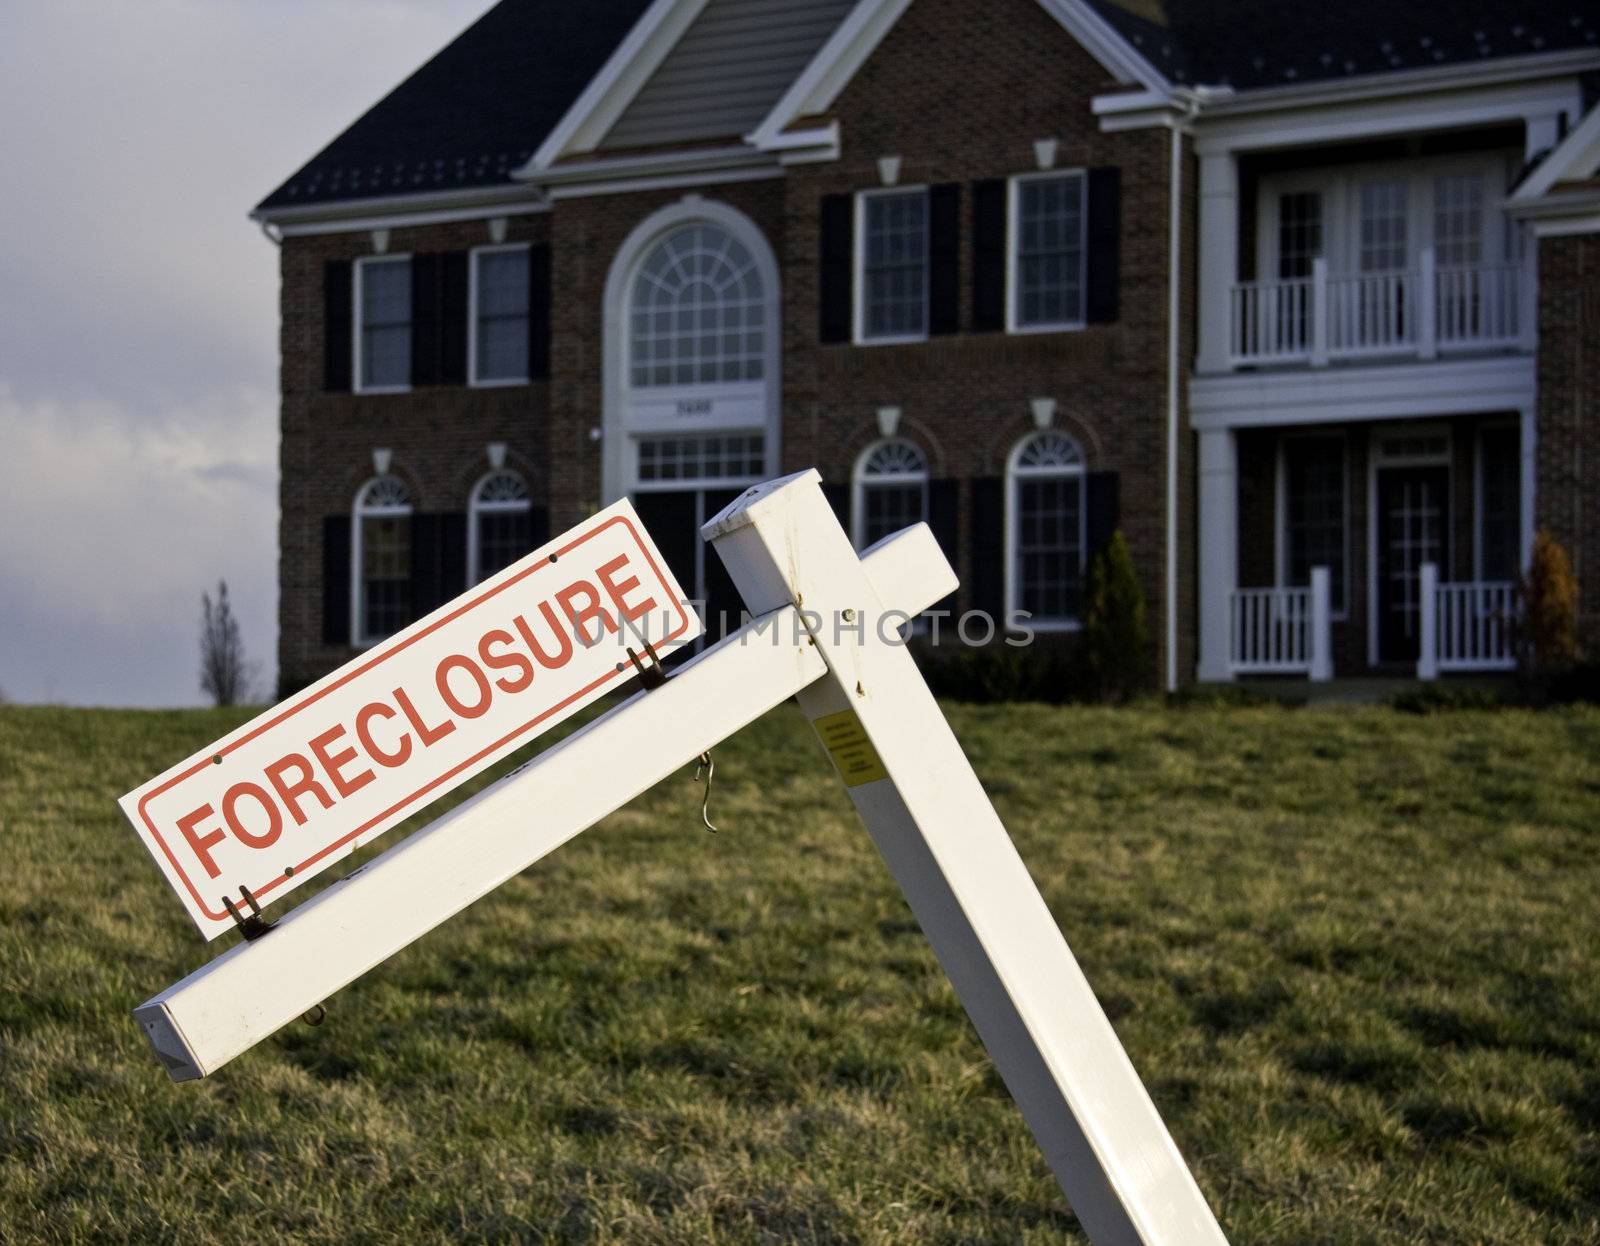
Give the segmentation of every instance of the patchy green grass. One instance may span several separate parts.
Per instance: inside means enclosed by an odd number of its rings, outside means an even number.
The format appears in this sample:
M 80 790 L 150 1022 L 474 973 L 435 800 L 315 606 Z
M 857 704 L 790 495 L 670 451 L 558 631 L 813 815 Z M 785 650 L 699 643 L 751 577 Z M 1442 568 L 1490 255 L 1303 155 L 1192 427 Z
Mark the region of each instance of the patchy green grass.
M 201 1084 L 170 1085 L 128 1013 L 208 955 L 113 803 L 116 796 L 232 726 L 238 715 L 2 708 L 0 720 L 0 1240 L 373 1241 L 1040 1243 L 1074 1239 L 1075 1223 L 914 923 L 796 709 L 783 706 L 718 751 L 715 838 L 701 830 L 690 775 L 651 792 L 335 998 L 323 1027 L 293 1026 Z M 1600 1242 L 1600 712 L 1399 712 L 1193 705 L 1182 709 L 949 708 L 956 730 L 1234 1243 Z

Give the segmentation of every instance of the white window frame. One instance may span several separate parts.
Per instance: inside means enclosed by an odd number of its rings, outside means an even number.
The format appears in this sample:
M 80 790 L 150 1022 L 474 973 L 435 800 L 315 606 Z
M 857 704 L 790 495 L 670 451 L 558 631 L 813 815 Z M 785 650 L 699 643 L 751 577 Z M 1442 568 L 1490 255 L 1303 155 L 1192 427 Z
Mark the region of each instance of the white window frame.
M 762 440 L 762 458 L 770 463 L 772 454 L 769 434 L 762 428 L 750 427 L 671 433 L 645 433 L 629 439 L 630 493 L 734 489 L 761 482 L 761 474 L 704 475 L 646 479 L 641 475 L 642 443 L 654 440 L 692 441 L 740 439 Z
M 868 445 L 858 456 L 852 469 L 851 534 L 852 543 L 858 551 L 863 548 L 865 537 L 866 508 L 865 504 L 867 488 L 878 485 L 896 487 L 914 485 L 921 487 L 921 521 L 926 523 L 928 516 L 930 471 L 927 453 L 914 440 L 898 435 L 877 440 Z M 880 450 L 891 445 L 905 445 L 915 452 L 922 464 L 919 470 L 867 475 L 866 468 L 873 455 Z
M 1051 619 L 1031 615 L 1024 621 L 1018 604 L 1017 547 L 1020 479 L 1024 477 L 1042 478 L 1075 477 L 1079 480 L 1078 504 L 1080 577 L 1086 576 L 1088 566 L 1087 533 L 1088 500 L 1087 495 L 1088 468 L 1081 442 L 1058 428 L 1028 433 L 1017 441 L 1007 457 L 1005 476 L 1004 535 L 1004 583 L 1005 627 L 1016 631 L 1025 626 L 1035 632 L 1074 632 L 1081 629 L 1082 617 Z M 1019 461 L 1026 446 L 1036 439 L 1052 436 L 1063 437 L 1077 449 L 1078 460 L 1075 465 L 1045 469 L 1019 467 Z
M 362 350 L 363 340 L 363 273 L 368 266 L 403 262 L 409 265 L 412 259 L 412 253 L 402 253 L 365 256 L 357 258 L 352 269 L 352 328 L 352 392 L 360 394 L 390 394 L 411 392 L 410 380 L 403 384 L 370 386 L 363 384 Z M 411 333 L 415 334 L 415 321 L 408 321 Z
M 865 346 L 881 346 L 928 342 L 931 313 L 931 187 L 926 184 L 912 184 L 857 191 L 854 202 L 852 308 L 853 344 Z M 923 305 L 923 331 L 918 334 L 899 334 L 868 336 L 866 332 L 866 232 L 867 204 L 870 199 L 921 194 L 925 205 Z
M 1352 569 L 1351 445 L 1348 431 L 1340 428 L 1329 429 L 1306 428 L 1282 432 L 1278 437 L 1275 456 L 1274 575 L 1276 587 L 1288 587 L 1289 545 L 1287 479 L 1287 443 L 1292 440 L 1340 438 L 1343 447 L 1342 463 L 1343 600 L 1343 608 L 1330 611 L 1330 620 L 1338 622 L 1349 621 L 1353 586 Z
M 1007 181 L 1005 298 L 1007 334 L 1021 334 L 1078 331 L 1086 327 L 1088 295 L 1088 204 L 1087 170 L 1081 167 L 1013 175 Z M 1018 272 L 1021 240 L 1019 187 L 1023 182 L 1076 179 L 1081 186 L 1082 208 L 1080 215 L 1080 290 L 1083 314 L 1079 319 L 1028 324 L 1022 323 L 1018 315 Z
M 495 388 L 528 385 L 532 375 L 527 372 L 519 376 L 500 378 L 482 378 L 478 377 L 479 295 L 480 286 L 479 271 L 480 256 L 493 254 L 521 252 L 525 255 L 531 251 L 531 244 L 525 242 L 481 246 L 470 249 L 468 262 L 469 278 L 468 307 L 468 384 L 475 388 Z M 532 292 L 530 283 L 528 316 L 532 315 Z
M 527 478 L 507 466 L 484 473 L 475 483 L 469 495 L 468 508 L 467 561 L 468 586 L 476 586 L 484 579 L 480 572 L 480 548 L 479 517 L 485 514 L 532 513 L 532 497 Z M 521 484 L 525 495 L 522 499 L 505 501 L 484 501 L 481 495 L 484 488 L 490 481 L 502 476 L 514 478 Z
M 364 518 L 411 517 L 416 513 L 415 501 L 409 488 L 391 472 L 369 478 L 357 491 L 352 509 L 351 550 L 350 633 L 352 646 L 366 649 L 393 634 L 367 635 L 363 609 L 364 601 L 362 522 Z M 376 485 L 388 479 L 395 479 L 405 491 L 408 501 L 403 504 L 371 505 L 366 499 Z M 408 541 L 414 535 L 408 532 Z

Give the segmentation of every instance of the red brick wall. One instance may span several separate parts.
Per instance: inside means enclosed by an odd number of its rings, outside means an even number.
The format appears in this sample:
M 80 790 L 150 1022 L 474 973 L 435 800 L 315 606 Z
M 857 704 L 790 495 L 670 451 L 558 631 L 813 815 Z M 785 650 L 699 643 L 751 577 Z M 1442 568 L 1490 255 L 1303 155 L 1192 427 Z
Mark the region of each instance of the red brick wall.
M 1590 655 L 1600 654 L 1600 464 L 1600 233 L 1541 239 L 1539 246 L 1540 286 L 1536 522 L 1548 528 L 1569 554 L 1580 585 L 1580 640 Z

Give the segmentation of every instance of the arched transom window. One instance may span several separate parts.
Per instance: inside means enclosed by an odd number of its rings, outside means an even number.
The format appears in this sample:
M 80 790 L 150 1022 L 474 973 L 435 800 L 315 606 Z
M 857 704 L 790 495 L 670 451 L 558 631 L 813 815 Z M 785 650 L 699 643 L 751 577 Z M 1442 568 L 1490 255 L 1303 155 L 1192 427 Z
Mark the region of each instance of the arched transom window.
M 765 294 L 757 264 L 746 246 L 720 227 L 704 222 L 682 226 L 663 237 L 640 263 L 631 291 L 629 334 L 629 377 L 634 388 L 737 383 L 763 380 L 765 365 Z
M 1079 445 L 1069 435 L 1053 430 L 1032 435 L 1017 445 L 1008 464 L 1007 516 L 1008 608 L 1012 615 L 1026 612 L 1032 625 L 1074 625 L 1080 617 L 1086 542 L 1085 462 Z
M 888 439 L 871 445 L 857 461 L 855 476 L 855 538 L 858 549 L 865 549 L 884 537 L 927 518 L 928 473 L 927 460 L 919 447 L 904 439 Z
M 352 565 L 352 634 L 358 644 L 374 643 L 406 626 L 411 621 L 412 533 L 413 498 L 401 479 L 387 474 L 368 481 L 357 494 L 354 510 Z
M 523 478 L 515 472 L 500 469 L 483 477 L 474 490 L 469 503 L 469 575 L 472 583 L 478 583 L 512 563 L 530 550 L 532 544 L 531 501 L 529 490 Z

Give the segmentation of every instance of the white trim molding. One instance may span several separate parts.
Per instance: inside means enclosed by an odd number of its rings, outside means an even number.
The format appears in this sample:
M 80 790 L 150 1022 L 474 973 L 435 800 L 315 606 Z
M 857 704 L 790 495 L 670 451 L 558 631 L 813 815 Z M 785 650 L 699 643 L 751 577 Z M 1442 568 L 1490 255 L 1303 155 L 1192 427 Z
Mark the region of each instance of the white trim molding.
M 284 237 L 367 231 L 380 228 L 398 228 L 548 212 L 549 200 L 525 182 L 444 192 L 375 197 L 254 210 L 249 217 L 257 223 L 276 227 Z
M 774 150 L 797 120 L 826 113 L 909 6 L 911 0 L 861 0 L 745 141 L 764 150 Z M 1040 4 L 1118 83 L 1139 85 L 1152 92 L 1165 93 L 1172 88 L 1163 75 L 1083 0 L 1037 0 Z
M 594 77 L 525 164 L 513 176 L 530 179 L 555 164 L 563 155 L 593 152 L 707 4 L 707 0 L 654 0 Z

